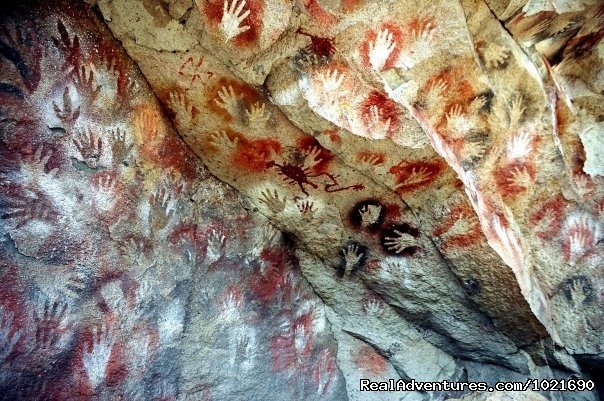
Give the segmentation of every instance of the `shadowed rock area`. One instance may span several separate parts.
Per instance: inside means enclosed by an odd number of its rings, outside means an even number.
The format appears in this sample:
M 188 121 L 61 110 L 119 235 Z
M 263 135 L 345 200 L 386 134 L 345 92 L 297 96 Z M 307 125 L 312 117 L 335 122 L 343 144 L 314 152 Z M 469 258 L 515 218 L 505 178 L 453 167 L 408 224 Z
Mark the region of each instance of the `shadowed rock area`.
M 426 401 L 452 399 L 598 401 L 604 377 L 604 5 L 596 1 L 537 0 L 381 1 L 356 0 L 27 0 L 0 4 L 0 400 L 393 400 Z M 362 391 L 361 379 L 377 382 L 510 382 L 545 381 L 550 386 L 530 392 L 474 393 L 467 388 L 377 392 Z

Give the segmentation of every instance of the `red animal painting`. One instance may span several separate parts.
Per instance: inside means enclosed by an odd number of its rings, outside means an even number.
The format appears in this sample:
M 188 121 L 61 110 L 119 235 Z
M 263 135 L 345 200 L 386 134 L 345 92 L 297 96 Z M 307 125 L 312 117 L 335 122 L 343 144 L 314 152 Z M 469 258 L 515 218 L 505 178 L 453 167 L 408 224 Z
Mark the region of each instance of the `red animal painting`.
M 297 185 L 300 190 L 304 195 L 308 195 L 308 189 L 322 189 L 326 192 L 338 192 L 350 189 L 357 191 L 364 189 L 363 184 L 359 183 L 348 185 L 341 185 L 337 177 L 333 174 L 327 171 L 330 163 L 333 157 L 329 151 L 321 146 L 313 137 L 303 137 L 299 142 L 300 152 L 296 152 L 291 156 L 289 160 L 284 162 L 270 161 L 266 164 L 267 168 L 274 169 L 277 173 L 286 182 L 292 185 Z
M 322 57 L 327 59 L 332 57 L 336 50 L 332 39 L 322 37 L 310 34 L 306 32 L 300 28 L 295 32 L 308 37 L 311 39 L 311 43 L 309 47 L 310 51 L 317 56 Z

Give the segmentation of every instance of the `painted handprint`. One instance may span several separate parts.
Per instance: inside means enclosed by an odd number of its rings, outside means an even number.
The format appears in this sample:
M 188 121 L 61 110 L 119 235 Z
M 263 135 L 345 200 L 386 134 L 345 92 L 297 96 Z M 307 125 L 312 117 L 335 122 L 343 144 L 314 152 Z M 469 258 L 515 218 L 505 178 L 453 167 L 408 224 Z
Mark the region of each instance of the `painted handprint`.
M 421 250 L 418 239 L 419 235 L 419 230 L 408 223 L 404 223 L 392 226 L 382 234 L 382 245 L 385 252 L 394 256 L 398 256 L 407 257 L 414 256 Z
M 88 101 L 91 102 L 99 95 L 102 86 L 95 83 L 97 82 L 95 78 L 94 68 L 91 64 L 88 69 L 86 66 L 81 66 L 80 68 L 74 67 L 71 73 L 74 83 L 80 92 L 85 95 Z
M 4 213 L 0 217 L 3 219 L 14 219 L 16 225 L 15 228 L 20 228 L 32 221 L 36 221 L 55 222 L 57 219 L 57 214 L 48 200 L 43 195 L 38 192 L 34 192 L 29 196 L 11 196 Z
M 41 350 L 45 353 L 54 353 L 59 351 L 64 344 L 69 331 L 69 325 L 66 318 L 67 316 L 68 304 L 57 301 L 51 302 L 47 300 L 44 304 L 43 311 L 34 311 L 34 320 L 36 325 L 35 332 L 35 346 L 37 350 Z
M 594 186 L 592 181 L 586 173 L 585 175 L 582 171 L 572 175 L 572 179 L 571 183 L 574 190 L 577 195 L 581 198 L 585 198 L 593 194 Z
M 462 138 L 476 127 L 476 123 L 473 116 L 464 112 L 460 104 L 458 104 L 452 107 L 452 108 L 446 116 L 447 120 L 447 127 L 450 134 L 453 138 Z
M 59 38 L 53 37 L 51 38 L 55 46 L 64 54 L 65 60 L 64 69 L 70 67 L 75 68 L 79 63 L 81 55 L 80 43 L 78 35 L 74 34 L 72 40 L 65 26 L 61 20 L 57 20 L 57 27 L 59 34 Z
M 169 94 L 168 104 L 171 110 L 175 115 L 175 119 L 178 129 L 187 129 L 187 127 L 191 127 L 194 122 L 194 120 L 198 113 L 198 111 L 187 96 L 187 94 L 180 91 L 171 91 Z
M 225 252 L 226 237 L 219 229 L 215 229 L 210 232 L 208 238 L 207 253 L 206 260 L 206 264 L 210 265 L 222 258 Z
M 3 79 L 2 85 L 0 85 L 0 92 L 8 93 L 23 99 L 24 93 L 22 89 L 26 89 L 28 93 L 32 93 L 37 89 L 41 79 L 40 63 L 41 57 L 41 49 L 35 45 L 36 41 L 33 38 L 32 29 L 25 27 L 30 24 L 14 23 L 5 20 L 0 28 L 0 52 L 4 59 L 12 63 L 19 74 L 23 84 L 23 88 L 19 85 Z
M 80 132 L 72 141 L 86 165 L 91 169 L 95 169 L 99 167 L 99 161 L 102 155 L 103 145 L 101 137 L 89 129 L 88 131 Z
M 251 12 L 249 9 L 244 11 L 246 4 L 246 0 L 233 0 L 229 5 L 229 0 L 224 0 L 223 7 L 223 13 L 220 25 L 220 29 L 223 34 L 225 41 L 229 41 L 244 32 L 250 29 L 250 25 L 242 25 Z
M 381 71 L 385 65 L 388 59 L 397 45 L 396 41 L 394 40 L 393 35 L 386 27 L 378 33 L 376 40 L 369 43 L 369 60 L 373 69 L 377 71 Z
M 565 229 L 566 233 L 564 241 L 564 249 L 565 259 L 575 261 L 590 253 L 596 245 L 601 236 L 600 224 L 587 214 L 570 215 L 565 223 Z
M 313 368 L 313 380 L 317 388 L 317 394 L 322 395 L 323 396 L 329 392 L 336 379 L 336 372 L 337 370 L 336 359 L 333 355 L 331 349 L 324 349 L 318 356 Z
M 365 151 L 358 154 L 357 158 L 359 165 L 363 170 L 367 170 L 371 171 L 378 167 L 383 165 L 386 159 L 384 155 Z
M 533 178 L 529 171 L 525 168 L 518 166 L 513 168 L 507 180 L 510 186 L 514 186 L 520 190 L 528 189 L 533 183 Z
M 237 94 L 231 85 L 227 86 L 229 87 L 222 86 L 218 94 L 218 98 L 213 100 L 217 105 L 225 110 L 233 117 L 237 116 L 239 112 L 239 104 L 240 100 Z
M 59 169 L 57 168 L 52 169 L 47 172 L 47 165 L 54 152 L 50 149 L 44 151 L 44 146 L 40 145 L 33 154 L 27 154 L 23 155 L 19 154 L 20 170 L 22 177 L 23 183 L 30 186 L 35 186 L 43 178 L 48 179 L 55 178 Z
M 61 109 L 53 100 L 53 109 L 56 115 L 64 124 L 71 125 L 77 120 L 80 114 L 80 106 L 74 108 L 72 100 L 69 92 L 69 88 L 65 87 L 62 98 L 63 105 Z
M 265 127 L 271 116 L 269 111 L 267 110 L 265 102 L 264 104 L 259 102 L 254 104 L 245 112 L 248 119 L 248 125 L 253 129 L 261 132 Z
M 92 334 L 92 340 L 88 347 L 83 351 L 82 361 L 89 381 L 92 387 L 96 388 L 105 381 L 107 367 L 115 340 L 115 335 L 112 329 L 104 323 L 99 327 L 94 327 Z
M 523 97 L 519 95 L 514 98 L 511 103 L 509 110 L 509 127 L 510 131 L 515 131 L 519 125 L 520 121 L 526 110 L 526 106 L 523 106 L 524 101 Z
M 18 330 L 13 327 L 14 316 L 13 312 L 0 307 L 0 366 L 10 356 L 16 344 L 22 336 L 21 330 Z
M 287 201 L 285 197 L 281 198 L 276 188 L 271 191 L 270 189 L 266 189 L 260 192 L 261 197 L 260 197 L 259 201 L 265 204 L 269 209 L 273 213 L 277 214 L 283 212 Z
M 112 132 L 112 147 L 111 149 L 113 162 L 117 164 L 122 164 L 127 165 L 131 152 L 135 144 L 127 144 L 126 132 L 118 128 Z
M 383 314 L 385 307 L 384 302 L 374 297 L 364 300 L 362 304 L 362 308 L 365 314 L 369 316 L 378 317 L 378 318 Z
M 236 149 L 239 139 L 238 137 L 231 137 L 223 130 L 217 131 L 210 136 L 210 140 L 214 146 L 221 150 L 225 152 L 231 152 Z
M 487 144 L 480 140 L 475 140 L 471 141 L 469 140 L 464 143 L 462 149 L 462 153 L 465 159 L 479 159 L 483 157 L 487 150 Z
M 424 98 L 425 104 L 428 109 L 432 109 L 437 114 L 443 111 L 444 105 L 444 96 L 447 89 L 449 85 L 442 79 L 438 79 L 430 84 Z
M 337 69 L 334 69 L 323 72 L 321 72 L 318 77 L 319 80 L 322 84 L 324 92 L 331 92 L 339 89 L 343 82 L 344 78 L 344 74 L 339 72 Z
M 589 278 L 583 275 L 579 275 L 568 278 L 561 284 L 561 288 L 568 302 L 576 309 L 581 309 L 586 307 L 595 297 L 595 292 L 592 284 Z
M 83 292 L 88 286 L 90 279 L 91 274 L 87 269 L 81 266 L 77 266 L 76 269 L 69 274 L 68 278 L 60 292 L 64 296 L 71 299 L 75 299 L 80 297 Z
M 519 130 L 511 139 L 508 144 L 507 149 L 507 154 L 510 159 L 520 159 L 528 157 L 531 153 L 533 149 L 532 144 L 532 139 L 529 133 L 525 130 Z
M 321 150 L 318 146 L 313 146 L 303 151 L 304 155 L 303 168 L 306 169 L 312 169 L 318 165 L 321 161 Z
M 571 294 L 572 302 L 575 308 L 580 308 L 584 304 L 588 297 L 585 290 L 583 284 L 578 281 L 574 281 L 570 286 L 569 290 Z
M 486 48 L 482 53 L 485 63 L 488 68 L 500 68 L 504 66 L 506 62 L 510 55 L 509 50 L 504 47 L 497 44 L 489 44 Z
M 240 328 L 242 329 L 237 330 L 234 336 L 232 347 L 231 366 L 236 368 L 237 372 L 249 370 L 253 365 L 255 341 L 255 335 L 253 329 L 246 327 Z
M 166 227 L 174 212 L 174 208 L 172 200 L 172 196 L 167 188 L 161 187 L 149 199 L 149 203 L 151 207 L 150 215 L 149 216 L 152 230 L 155 233 Z
M 425 182 L 430 179 L 432 174 L 427 167 L 423 166 L 417 166 L 419 167 L 414 167 L 411 171 L 409 175 L 404 182 L 399 183 L 395 188 L 398 189 L 404 187 L 408 185 L 414 185 L 420 183 Z
M 389 116 L 385 121 L 384 119 L 382 110 L 376 105 L 372 105 L 369 110 L 369 116 L 367 126 L 368 137 L 372 139 L 383 139 L 387 137 L 391 128 L 391 119 Z
M 543 212 L 539 213 L 539 217 L 535 219 L 536 221 L 534 228 L 534 231 L 539 235 L 545 235 L 551 231 L 557 219 L 555 211 L 551 208 L 546 208 Z
M 402 50 L 400 59 L 402 64 L 405 68 L 410 69 L 422 61 L 430 57 L 434 51 L 434 39 L 436 27 L 432 22 L 426 22 L 420 23 L 420 27 L 414 28 L 411 32 L 411 41 L 409 45 L 405 46 Z
M 314 208 L 314 202 L 307 200 L 305 200 L 297 203 L 297 206 L 304 220 L 311 220 L 314 216 L 316 211 Z
M 296 350 L 298 354 L 301 354 L 307 345 L 308 339 L 310 336 L 307 332 L 305 325 L 300 323 L 294 324 L 294 345 Z
M 341 277 L 347 276 L 355 272 L 361 268 L 367 255 L 367 248 L 357 243 L 351 243 L 343 248 L 341 251 L 341 261 L 337 271 L 338 276 Z
M 386 237 L 386 242 L 384 243 L 387 248 L 392 251 L 396 253 L 401 253 L 404 249 L 416 245 L 416 239 L 409 234 L 396 230 L 394 230 L 395 236 L 390 237 Z
M 239 292 L 235 290 L 231 290 L 224 294 L 220 307 L 221 309 L 221 318 L 226 322 L 230 322 L 230 323 L 238 321 L 241 319 L 241 314 L 240 312 L 243 306 L 243 303 Z
M 360 218 L 361 227 L 366 228 L 372 227 L 380 222 L 382 215 L 382 209 L 383 209 L 381 205 L 373 204 L 366 204 L 361 207 L 358 211 Z

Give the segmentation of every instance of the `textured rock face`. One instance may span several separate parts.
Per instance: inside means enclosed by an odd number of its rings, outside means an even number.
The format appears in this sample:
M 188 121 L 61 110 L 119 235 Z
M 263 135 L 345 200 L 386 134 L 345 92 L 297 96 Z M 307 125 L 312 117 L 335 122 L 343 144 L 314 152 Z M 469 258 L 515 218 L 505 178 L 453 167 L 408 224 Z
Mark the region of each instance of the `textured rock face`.
M 468 395 L 460 399 L 468 401 L 473 400 L 479 401 L 478 400 L 490 401 L 519 400 L 517 401 L 523 400 L 530 401 L 528 400 L 536 401 L 545 399 L 537 393 L 531 392 L 522 393 L 512 392 L 496 392 L 491 394 L 485 393 L 480 393 Z
M 2 201 L 4 205 L 1 310 L 2 356 L 1 395 L 8 400 L 125 399 L 130 400 L 215 399 L 269 399 L 276 394 L 285 399 L 346 398 L 345 383 L 336 363 L 336 349 L 321 301 L 302 278 L 293 251 L 284 245 L 281 235 L 259 213 L 246 211 L 238 194 L 209 175 L 172 128 L 142 76 L 98 20 L 80 16 L 90 8 L 65 4 L 51 10 L 39 6 L 7 17 L 4 41 L 14 50 L 10 80 L 15 90 L 3 92 L 3 163 Z
M 604 8 L 594 2 L 487 1 L 237 0 L 99 0 L 45 4 L 33 1 L 3 6 L 0 40 L 1 195 L 0 392 L 7 399 L 245 400 L 250 399 L 419 399 L 462 397 L 464 393 L 360 393 L 358 380 L 499 381 L 578 377 L 599 381 L 604 370 L 604 251 L 603 60 Z M 542 392 L 549 399 L 596 400 L 597 392 Z

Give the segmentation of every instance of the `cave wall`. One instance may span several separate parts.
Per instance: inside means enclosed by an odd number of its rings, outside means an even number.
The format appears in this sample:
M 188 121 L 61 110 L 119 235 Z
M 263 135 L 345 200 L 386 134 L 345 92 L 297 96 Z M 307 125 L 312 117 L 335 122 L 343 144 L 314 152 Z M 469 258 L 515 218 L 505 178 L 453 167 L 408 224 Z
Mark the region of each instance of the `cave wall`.
M 2 6 L 0 40 L 1 195 L 0 392 L 5 399 L 192 399 L 441 399 L 464 395 L 444 392 L 369 394 L 359 392 L 358 379 L 494 381 L 579 377 L 600 381 L 604 363 L 604 327 L 602 101 L 604 86 L 602 5 L 588 2 L 406 1 L 323 1 L 255 0 L 227 1 L 100 0 L 7 3 Z M 544 391 L 545 398 L 595 400 L 598 393 Z

